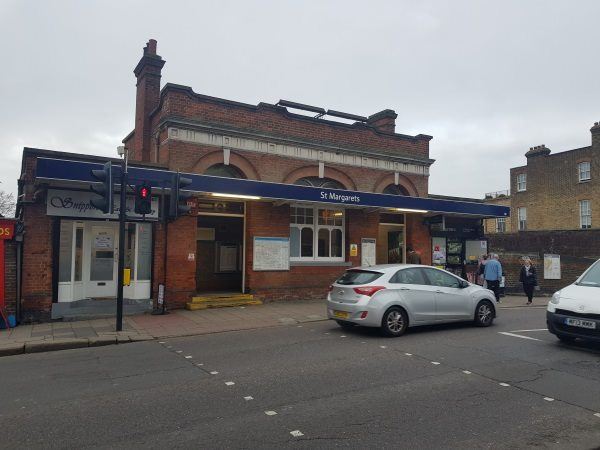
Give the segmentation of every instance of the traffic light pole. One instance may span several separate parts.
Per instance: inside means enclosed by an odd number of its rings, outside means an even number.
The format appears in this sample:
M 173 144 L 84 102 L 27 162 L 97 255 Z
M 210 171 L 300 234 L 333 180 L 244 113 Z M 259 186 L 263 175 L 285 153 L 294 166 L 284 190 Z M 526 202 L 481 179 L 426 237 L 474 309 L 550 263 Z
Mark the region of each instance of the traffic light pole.
M 119 242 L 118 269 L 117 292 L 116 330 L 117 331 L 122 331 L 123 313 L 123 295 L 124 261 L 125 239 L 126 204 L 127 180 L 127 156 L 126 154 L 122 161 L 121 170 L 119 222 Z

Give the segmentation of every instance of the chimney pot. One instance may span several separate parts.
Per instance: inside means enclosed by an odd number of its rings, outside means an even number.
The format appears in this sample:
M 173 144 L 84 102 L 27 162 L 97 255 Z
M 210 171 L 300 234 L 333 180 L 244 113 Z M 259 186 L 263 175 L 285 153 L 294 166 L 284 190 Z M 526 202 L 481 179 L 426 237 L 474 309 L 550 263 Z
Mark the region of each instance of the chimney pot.
M 397 114 L 392 109 L 387 109 L 372 115 L 368 117 L 367 124 L 371 125 L 377 130 L 381 132 L 395 134 L 395 119 L 397 118 Z

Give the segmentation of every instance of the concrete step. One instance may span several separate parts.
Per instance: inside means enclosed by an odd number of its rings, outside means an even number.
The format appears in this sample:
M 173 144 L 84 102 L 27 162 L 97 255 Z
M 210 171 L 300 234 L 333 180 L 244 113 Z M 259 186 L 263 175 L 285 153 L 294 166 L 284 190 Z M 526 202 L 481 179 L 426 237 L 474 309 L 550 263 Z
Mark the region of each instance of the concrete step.
M 236 294 L 221 297 L 216 295 L 200 296 L 193 297 L 192 301 L 186 304 L 186 309 L 191 311 L 212 308 L 231 307 L 235 307 L 251 305 L 259 305 L 263 303 L 259 300 L 255 300 L 252 294 Z
M 191 303 L 205 303 L 209 302 L 232 301 L 250 301 L 254 300 L 253 294 L 244 294 L 241 293 L 237 294 L 222 294 L 224 295 L 214 294 L 194 296 L 191 301 Z

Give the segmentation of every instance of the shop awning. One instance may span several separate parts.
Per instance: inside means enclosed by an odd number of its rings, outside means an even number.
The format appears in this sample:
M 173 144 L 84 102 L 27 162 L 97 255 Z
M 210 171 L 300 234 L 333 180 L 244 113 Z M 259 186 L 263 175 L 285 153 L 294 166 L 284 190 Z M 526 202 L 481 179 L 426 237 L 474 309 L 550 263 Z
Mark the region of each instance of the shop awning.
M 413 211 L 426 213 L 467 215 L 482 217 L 508 217 L 510 209 L 507 207 L 482 203 L 384 194 L 312 187 L 260 181 L 219 177 L 186 173 L 181 175 L 193 181 L 185 189 L 189 191 L 217 196 L 224 194 L 250 200 L 267 200 L 293 202 L 307 202 L 333 204 L 340 206 L 382 208 L 409 212 Z M 91 175 L 91 170 L 103 168 L 101 163 L 37 157 L 36 179 L 89 183 L 95 182 Z M 173 171 L 136 166 L 129 166 L 128 175 L 130 184 L 145 181 L 151 184 L 153 188 L 170 190 Z M 120 166 L 113 167 L 115 179 L 120 175 Z

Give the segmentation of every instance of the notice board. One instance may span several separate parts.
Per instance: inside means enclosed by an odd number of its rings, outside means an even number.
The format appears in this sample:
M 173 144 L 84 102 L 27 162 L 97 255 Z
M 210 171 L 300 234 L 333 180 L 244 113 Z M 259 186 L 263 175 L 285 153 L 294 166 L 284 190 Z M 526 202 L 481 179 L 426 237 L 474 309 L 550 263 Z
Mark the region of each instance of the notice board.
M 289 238 L 279 237 L 254 237 L 253 256 L 253 271 L 285 271 L 289 270 L 290 249 Z
M 544 254 L 544 279 L 561 279 L 560 255 L 550 254 Z
M 361 266 L 372 266 L 376 264 L 376 239 L 370 238 L 361 238 Z

